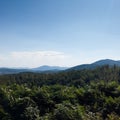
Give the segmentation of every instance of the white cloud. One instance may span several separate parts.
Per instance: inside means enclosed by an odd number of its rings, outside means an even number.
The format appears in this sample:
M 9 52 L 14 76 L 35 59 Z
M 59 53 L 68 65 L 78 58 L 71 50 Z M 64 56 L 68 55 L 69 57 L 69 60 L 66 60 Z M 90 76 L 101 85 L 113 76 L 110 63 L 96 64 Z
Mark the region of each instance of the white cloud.
M 35 51 L 29 52 L 23 51 L 25 52 L 12 52 L 7 55 L 1 56 L 0 59 L 0 66 L 3 67 L 37 67 L 43 65 L 53 65 L 66 66 L 66 62 L 69 60 L 69 56 L 61 52 L 53 51 Z
M 0 55 L 0 67 L 38 67 L 42 65 L 61 66 L 73 66 L 83 64 L 95 62 L 97 60 L 109 58 L 108 59 L 120 60 L 120 57 L 118 56 L 118 52 L 113 52 L 111 49 L 110 51 L 106 50 L 92 51 L 92 50 L 90 51 L 77 51 L 71 55 L 66 54 L 66 53 L 55 51 L 35 51 L 29 52 L 31 51 L 15 52 L 11 52 L 8 54 Z

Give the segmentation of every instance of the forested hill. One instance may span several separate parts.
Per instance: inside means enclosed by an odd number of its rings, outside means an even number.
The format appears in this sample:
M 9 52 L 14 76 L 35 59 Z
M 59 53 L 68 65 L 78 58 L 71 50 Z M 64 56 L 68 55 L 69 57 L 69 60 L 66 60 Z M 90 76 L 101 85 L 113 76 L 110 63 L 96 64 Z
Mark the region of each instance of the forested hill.
M 107 66 L 98 67 L 94 69 L 66 71 L 57 73 L 44 73 L 46 74 L 40 73 L 23 73 L 7 75 L 1 75 L 0 78 L 0 120 L 120 120 L 120 67 L 105 65 Z
M 64 71 L 57 73 L 36 73 L 28 72 L 16 74 L 5 75 L 1 75 L 0 78 L 0 83 L 5 83 L 10 84 L 15 82 L 16 83 L 21 84 L 26 83 L 30 85 L 31 84 L 35 84 L 39 86 L 46 85 L 60 84 L 63 85 L 72 85 L 79 86 L 90 83 L 91 81 L 98 82 L 101 80 L 106 81 L 104 82 L 115 81 L 119 82 L 120 80 L 120 67 L 114 66 L 112 67 L 108 65 L 104 65 L 106 66 L 98 67 L 96 68 L 91 70 L 91 69 L 78 70 Z
M 77 70 L 90 69 L 96 69 L 94 68 L 107 65 L 112 66 L 116 65 L 116 66 L 120 67 L 120 61 L 119 60 L 117 61 L 109 59 L 102 59 L 104 60 L 99 60 L 93 63 L 89 64 L 84 64 L 75 66 L 68 69 L 69 70 Z

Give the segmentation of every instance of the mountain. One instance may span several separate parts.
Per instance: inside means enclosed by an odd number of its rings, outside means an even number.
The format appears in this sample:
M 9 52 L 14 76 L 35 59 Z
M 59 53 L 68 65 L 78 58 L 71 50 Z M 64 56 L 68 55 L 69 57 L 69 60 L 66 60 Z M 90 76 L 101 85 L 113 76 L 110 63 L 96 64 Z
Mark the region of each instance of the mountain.
M 109 59 L 103 59 L 105 60 L 100 60 L 95 62 L 91 64 L 84 64 L 72 67 L 73 68 L 67 69 L 70 70 L 78 70 L 89 69 L 93 69 L 97 67 L 106 65 L 113 66 L 115 65 L 120 67 L 120 61 L 117 61 Z
M 89 69 L 93 69 L 97 67 L 107 65 L 111 66 L 115 65 L 120 67 L 120 61 L 117 61 L 109 59 L 103 59 L 105 60 L 100 60 L 95 62 L 91 64 L 84 64 L 76 66 L 70 68 L 55 66 L 48 66 L 46 65 L 35 68 L 30 69 L 28 68 L 22 68 L 24 69 L 20 68 L 15 68 L 17 69 L 13 68 L 0 68 L 0 74 L 13 74 L 23 72 L 41 72 L 39 73 L 43 72 L 41 73 L 46 72 L 56 72 L 64 70 L 78 70 Z
M 0 74 L 13 74 L 22 72 L 26 72 L 30 70 L 28 69 L 21 69 L 15 68 L 17 69 L 13 68 L 0 68 Z
M 51 66 L 43 65 L 45 66 L 41 66 L 36 68 L 31 69 L 34 71 L 51 71 L 58 70 L 56 71 L 63 70 L 67 69 L 67 67 L 63 67 L 55 66 Z
M 54 66 L 49 66 L 46 65 L 42 66 L 35 68 L 30 68 L 32 69 L 26 68 L 0 68 L 0 74 L 14 74 L 22 72 L 54 72 L 64 70 L 68 68 L 64 67 Z

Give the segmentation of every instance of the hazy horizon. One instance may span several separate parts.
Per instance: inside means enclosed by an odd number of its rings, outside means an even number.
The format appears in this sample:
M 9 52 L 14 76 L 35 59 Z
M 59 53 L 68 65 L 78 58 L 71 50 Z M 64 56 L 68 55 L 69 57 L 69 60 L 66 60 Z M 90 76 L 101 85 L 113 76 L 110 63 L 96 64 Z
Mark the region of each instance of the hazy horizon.
M 120 0 L 102 0 L 98 1 L 94 0 L 60 0 L 61 1 L 53 0 L 35 0 L 37 1 L 29 0 L 1 0 L 0 3 L 0 63 L 0 67 L 27 67 L 31 68 L 38 67 L 43 65 L 58 66 L 63 66 L 68 67 L 75 66 L 81 64 L 85 64 L 94 62 L 101 59 L 107 59 L 120 60 L 120 55 L 119 57 L 120 49 L 120 13 Z

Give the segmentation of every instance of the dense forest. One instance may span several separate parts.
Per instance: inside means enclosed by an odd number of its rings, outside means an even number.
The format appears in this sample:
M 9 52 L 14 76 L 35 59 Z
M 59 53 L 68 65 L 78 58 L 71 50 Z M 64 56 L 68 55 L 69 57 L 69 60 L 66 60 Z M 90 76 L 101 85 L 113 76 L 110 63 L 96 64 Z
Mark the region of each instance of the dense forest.
M 93 69 L 76 70 L 64 71 L 56 73 L 29 73 L 31 72 L 15 74 L 7 75 L 0 75 L 0 120 L 120 120 L 120 67 L 115 66 L 111 67 L 108 65 L 99 67 Z

